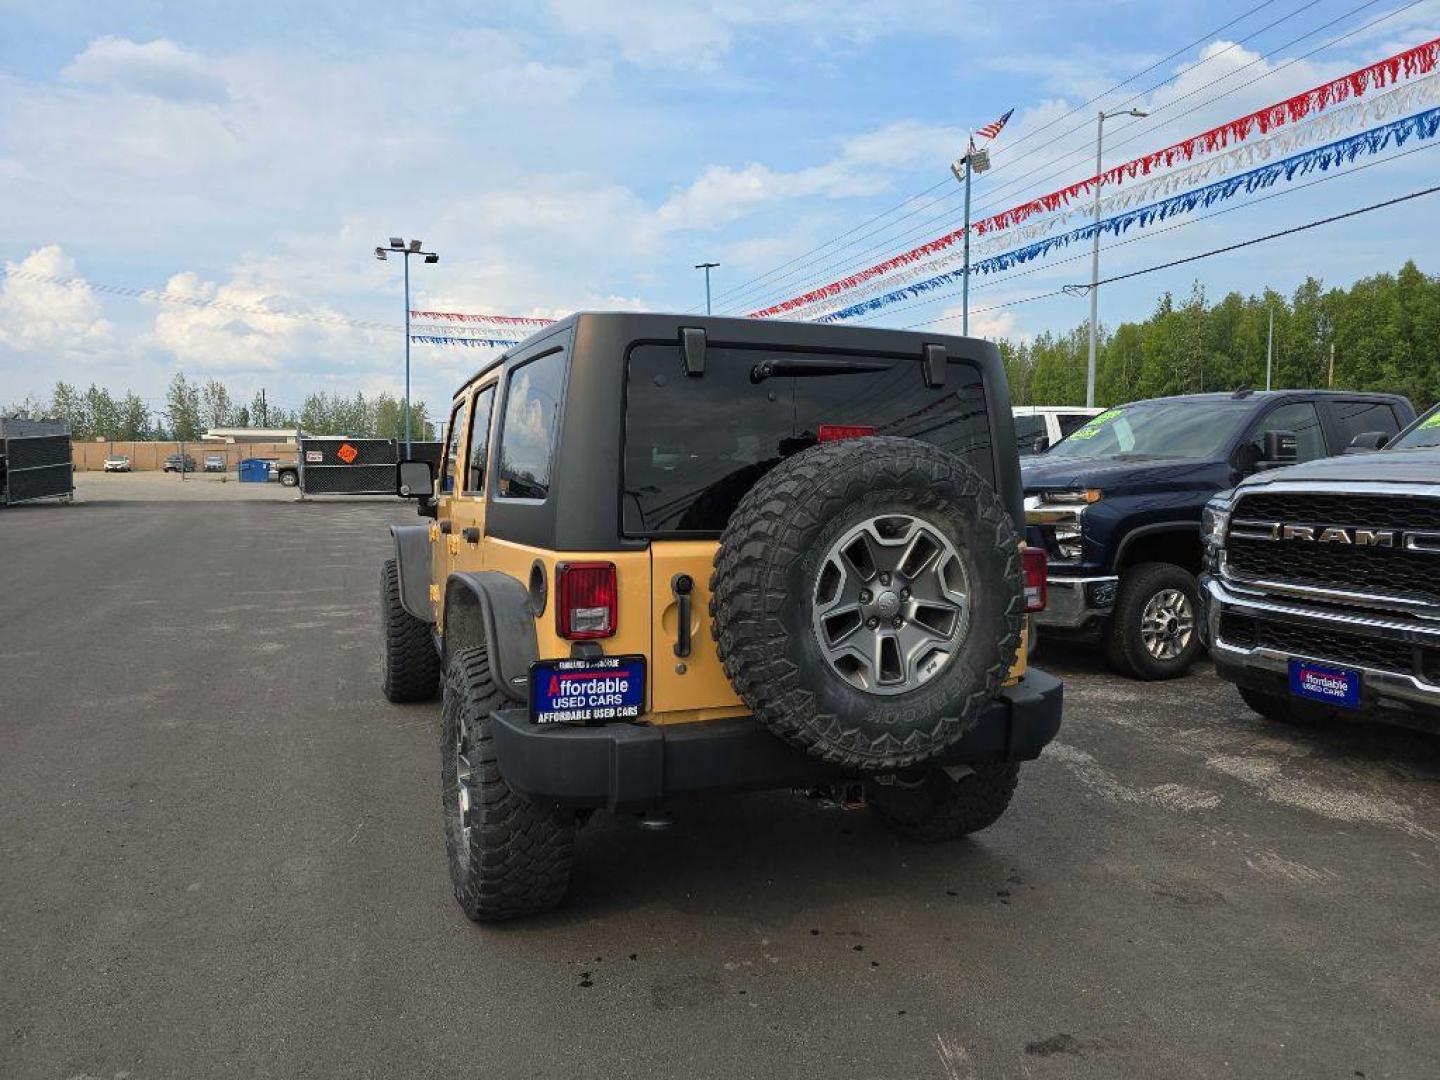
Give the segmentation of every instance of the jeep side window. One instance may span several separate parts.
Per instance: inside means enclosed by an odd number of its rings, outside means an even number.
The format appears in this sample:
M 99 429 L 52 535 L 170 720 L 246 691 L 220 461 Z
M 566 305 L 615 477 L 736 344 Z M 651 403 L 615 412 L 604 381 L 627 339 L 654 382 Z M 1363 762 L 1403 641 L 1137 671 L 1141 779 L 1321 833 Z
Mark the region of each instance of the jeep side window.
M 445 456 L 442 463 L 443 469 L 440 487 L 441 493 L 448 493 L 454 490 L 454 475 L 457 468 L 461 432 L 464 418 L 464 403 L 463 399 L 455 405 L 450 418 Z
M 1297 462 L 1305 462 L 1327 456 L 1327 452 L 1317 410 L 1314 404 L 1307 402 L 1296 402 L 1280 406 L 1273 410 L 1262 419 L 1252 434 L 1251 442 L 1263 451 L 1264 434 L 1274 431 L 1294 431 L 1297 437 Z
M 553 448 L 566 371 L 566 354 L 558 351 L 517 366 L 509 372 L 499 449 L 499 497 L 542 500 L 547 497 L 551 478 Z
M 475 394 L 471 415 L 471 434 L 467 462 L 465 494 L 483 494 L 489 449 L 489 430 L 495 393 L 494 383 Z
M 1090 415 L 1078 413 L 1063 413 L 1057 416 L 1062 439 L 1085 425 L 1091 419 Z

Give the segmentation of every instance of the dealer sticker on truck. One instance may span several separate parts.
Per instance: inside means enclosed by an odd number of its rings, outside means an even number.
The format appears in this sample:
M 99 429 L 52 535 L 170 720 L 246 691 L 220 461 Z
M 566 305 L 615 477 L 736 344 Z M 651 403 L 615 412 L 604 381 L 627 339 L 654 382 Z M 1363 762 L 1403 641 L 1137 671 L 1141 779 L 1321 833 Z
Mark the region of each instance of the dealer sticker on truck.
M 531 721 L 537 724 L 594 724 L 638 718 L 643 710 L 645 691 L 645 657 L 636 655 L 585 659 L 536 660 L 529 669 L 529 696 Z

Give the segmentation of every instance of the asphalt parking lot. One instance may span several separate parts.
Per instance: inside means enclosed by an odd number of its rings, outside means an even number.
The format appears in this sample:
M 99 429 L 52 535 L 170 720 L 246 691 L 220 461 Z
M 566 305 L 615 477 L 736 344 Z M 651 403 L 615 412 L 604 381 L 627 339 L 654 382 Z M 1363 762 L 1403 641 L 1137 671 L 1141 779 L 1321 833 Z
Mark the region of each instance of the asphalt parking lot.
M 1067 717 L 1058 742 L 1025 773 L 1012 811 L 969 842 L 927 849 L 897 841 L 868 817 L 772 793 L 688 808 L 662 833 L 602 814 L 582 831 L 571 902 L 555 914 L 493 929 L 469 925 L 450 897 L 439 822 L 437 706 L 393 707 L 380 698 L 375 593 L 388 522 L 415 520 L 395 502 L 143 501 L 83 494 L 77 503 L 0 512 L 0 1077 L 754 1077 L 1435 1078 L 1440 1067 L 1440 740 L 1355 726 L 1314 731 L 1267 726 L 1206 670 L 1175 683 L 1143 685 L 1114 679 L 1086 651 L 1042 651 L 1036 662 L 1067 678 Z

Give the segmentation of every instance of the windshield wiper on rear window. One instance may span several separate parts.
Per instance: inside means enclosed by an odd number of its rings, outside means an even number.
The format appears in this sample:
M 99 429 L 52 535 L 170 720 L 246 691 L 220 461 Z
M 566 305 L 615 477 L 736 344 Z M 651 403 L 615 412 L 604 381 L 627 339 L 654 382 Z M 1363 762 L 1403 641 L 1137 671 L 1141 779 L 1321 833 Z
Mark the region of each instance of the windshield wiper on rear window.
M 763 361 L 751 368 L 750 377 L 752 383 L 759 383 L 773 376 L 809 377 L 869 373 L 888 371 L 892 365 L 872 362 L 823 359 L 786 358 Z

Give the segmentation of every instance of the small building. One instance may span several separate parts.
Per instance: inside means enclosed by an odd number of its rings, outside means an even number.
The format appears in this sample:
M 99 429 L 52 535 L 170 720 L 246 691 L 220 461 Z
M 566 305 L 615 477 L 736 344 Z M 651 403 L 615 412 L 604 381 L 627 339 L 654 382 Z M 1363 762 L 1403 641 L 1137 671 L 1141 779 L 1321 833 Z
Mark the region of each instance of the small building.
M 283 443 L 290 446 L 296 446 L 298 437 L 304 437 L 305 433 L 292 428 L 277 429 L 250 427 L 237 427 L 233 428 L 210 428 L 201 436 L 204 441 L 243 445 L 257 443 Z

